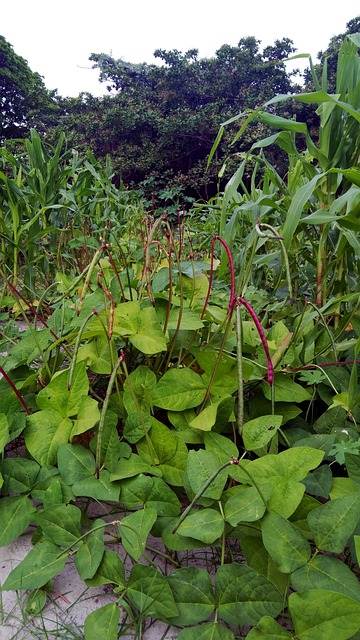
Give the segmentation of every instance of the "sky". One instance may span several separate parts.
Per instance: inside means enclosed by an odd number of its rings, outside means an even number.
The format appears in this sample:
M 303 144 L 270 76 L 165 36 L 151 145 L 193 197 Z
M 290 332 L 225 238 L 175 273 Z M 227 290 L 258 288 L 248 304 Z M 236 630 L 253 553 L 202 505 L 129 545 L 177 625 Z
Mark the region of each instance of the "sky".
M 90 53 L 105 53 L 135 63 L 139 62 L 156 63 L 152 53 L 158 48 L 169 50 L 176 49 L 183 52 L 193 48 L 199 49 L 199 57 L 211 57 L 222 44 L 236 46 L 242 37 L 254 36 L 261 41 L 261 48 L 273 44 L 276 39 L 287 37 L 293 40 L 298 53 L 310 53 L 315 61 L 318 52 L 326 48 L 331 37 L 345 31 L 347 22 L 360 14 L 360 0 L 348 0 L 332 4 L 329 0 L 246 0 L 160 0 L 97 0 L 19 0 L 13 2 L 1 1 L 0 33 L 13 45 L 15 52 L 27 60 L 31 69 L 41 74 L 48 89 L 57 89 L 61 96 L 76 96 L 85 90 L 97 96 L 106 93 L 106 86 L 98 82 L 98 71 L 91 69 Z M 291 65 L 304 68 L 304 61 L 298 61 Z

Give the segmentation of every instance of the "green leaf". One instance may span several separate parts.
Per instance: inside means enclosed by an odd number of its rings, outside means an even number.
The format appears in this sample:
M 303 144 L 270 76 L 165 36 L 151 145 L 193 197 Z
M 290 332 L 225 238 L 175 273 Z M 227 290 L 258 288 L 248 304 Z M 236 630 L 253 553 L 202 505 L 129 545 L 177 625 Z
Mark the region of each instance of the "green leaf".
M 178 616 L 174 617 L 171 621 L 173 625 L 179 626 L 195 624 L 207 620 L 214 610 L 214 601 L 213 588 L 209 574 L 205 569 L 193 567 L 179 569 L 171 572 L 168 578 L 168 582 L 170 586 L 179 612 Z
M 75 556 L 75 564 L 80 577 L 84 580 L 93 578 L 99 567 L 104 553 L 104 535 L 105 521 L 101 519 L 96 519 L 92 524 L 84 543 L 78 550 Z M 100 526 L 103 528 L 98 528 Z
M 348 640 L 360 630 L 360 604 L 347 596 L 331 591 L 319 589 L 314 589 L 298 593 L 292 593 L 289 597 L 289 609 L 295 628 L 295 634 L 303 640 Z
M 63 504 L 59 505 L 55 505 L 44 510 L 38 511 L 34 519 L 41 528 L 47 538 L 57 545 L 65 547 L 69 547 L 77 544 L 79 538 L 82 534 L 81 522 L 82 512 L 78 507 L 70 504 L 68 505 Z
M 173 530 L 176 525 L 178 521 L 178 518 L 171 518 L 167 525 L 163 529 L 161 534 L 162 540 L 165 546 L 169 549 L 173 551 L 182 551 L 205 547 L 204 546 L 204 543 L 198 540 L 180 535 L 178 532 L 174 533 L 173 534 Z
M 276 616 L 282 611 L 284 604 L 282 596 L 271 582 L 263 576 L 257 574 L 255 570 L 245 565 L 233 563 L 219 567 L 215 580 L 215 594 L 219 617 L 227 623 L 237 625 L 256 625 L 264 615 Z
M 4 478 L 4 493 L 16 494 L 27 493 L 33 488 L 36 483 L 40 470 L 39 464 L 33 460 L 19 457 L 8 457 L 3 460 L 2 465 L 2 471 Z
M 160 478 L 154 478 L 149 492 L 144 503 L 148 507 L 154 508 L 159 516 L 176 516 L 180 513 L 181 505 L 177 496 L 165 482 Z
M 101 470 L 99 474 L 99 478 L 92 476 L 79 481 L 73 484 L 72 490 L 75 496 L 84 496 L 93 498 L 94 500 L 116 502 L 119 500 L 120 490 L 120 486 L 118 482 L 112 482 L 110 479 L 110 472 L 107 470 Z
M 201 541 L 208 545 L 212 544 L 215 540 L 221 536 L 224 530 L 224 521 L 220 513 L 213 509 L 203 509 L 195 511 L 186 517 L 182 524 L 178 527 L 178 533 L 187 537 L 191 537 Z
M 85 620 L 84 625 L 84 632 L 85 640 L 99 640 L 100 637 L 103 640 L 118 640 L 118 625 L 120 617 L 120 609 L 117 603 L 110 603 L 90 613 Z
M 289 573 L 307 563 L 311 555 L 311 551 L 309 543 L 297 527 L 287 520 L 275 513 L 268 512 L 264 517 L 262 521 L 262 534 L 264 546 L 280 571 L 284 573 Z
M 287 375 L 276 375 L 274 383 L 275 395 L 275 402 L 281 401 L 286 402 L 302 402 L 311 400 L 311 395 L 309 391 L 295 382 Z M 262 389 L 265 396 L 268 400 L 271 400 L 271 386 L 270 386 L 262 382 Z
M 153 568 L 139 565 L 135 565 L 131 571 L 128 586 L 127 594 L 131 602 L 137 609 L 141 615 L 148 617 L 152 616 L 165 621 L 179 615 L 179 611 L 176 605 L 172 591 L 166 578 Z
M 143 438 L 146 433 L 150 430 L 152 425 L 151 418 L 147 414 L 141 413 L 130 413 L 127 417 L 125 421 L 123 432 L 123 436 L 129 443 L 133 444 L 137 442 Z
M 293 638 L 293 635 L 283 627 L 282 627 L 272 618 L 268 616 L 264 616 L 258 623 L 246 636 L 247 640 L 281 640 L 282 638 L 290 640 Z
M 195 494 L 203 487 L 204 483 L 208 481 L 209 477 L 221 466 L 219 461 L 213 453 L 202 450 L 191 450 L 188 455 L 187 468 L 187 473 L 191 488 Z M 222 494 L 227 477 L 227 472 L 224 468 L 215 478 L 203 494 L 203 497 L 219 500 Z
M 178 640 L 234 640 L 234 635 L 231 630 L 219 624 L 214 622 L 215 623 L 207 623 L 196 627 L 192 627 L 187 629 L 183 629 L 178 636 Z
M 102 557 L 100 564 L 95 574 L 92 578 L 86 580 L 86 584 L 90 587 L 94 587 L 111 583 L 125 589 L 125 571 L 123 563 L 119 556 L 115 551 L 105 550 Z
M 336 553 L 342 553 L 349 538 L 353 532 L 356 526 L 360 516 L 360 491 L 330 501 L 322 505 L 308 514 L 308 520 L 310 528 L 314 536 L 315 543 L 319 549 Z
M 301 567 L 292 573 L 291 578 L 292 584 L 297 591 L 302 591 L 314 589 L 323 589 L 340 593 L 360 603 L 360 585 L 356 576 L 344 562 L 337 558 L 324 555 L 316 555 L 308 564 Z
M 264 515 L 266 508 L 262 498 L 259 494 L 258 490 L 254 487 L 245 488 L 236 486 L 237 492 L 230 497 L 226 502 L 224 510 L 225 518 L 234 528 L 239 522 L 252 522 L 260 519 Z M 269 484 L 266 491 L 265 487 L 260 487 L 264 496 L 264 489 L 268 499 L 271 489 Z
M 36 589 L 38 590 L 33 591 L 27 599 L 26 603 L 25 612 L 31 616 L 35 616 L 39 614 L 44 609 L 47 599 L 47 595 L 46 591 L 41 589 Z
M 0 452 L 2 452 L 9 441 L 10 436 L 9 432 L 9 428 L 7 416 L 4 414 L 0 414 Z
M 95 475 L 96 468 L 94 455 L 91 452 L 80 445 L 70 444 L 64 444 L 59 447 L 57 455 L 58 468 L 63 479 L 66 483 L 70 485 Z
M 287 594 L 289 580 L 288 575 L 279 571 L 274 562 L 265 548 L 262 542 L 261 536 L 261 532 L 252 530 L 247 536 L 245 532 L 241 537 L 241 549 L 247 564 L 251 567 L 258 573 L 266 577 L 277 588 L 279 592 L 285 595 Z
M 125 508 L 127 510 L 134 510 L 143 506 L 146 502 L 153 486 L 154 479 L 148 476 L 141 474 L 120 482 L 121 490 L 121 503 Z
M 69 418 L 65 418 L 54 410 L 43 410 L 27 416 L 27 425 L 24 431 L 26 446 L 30 453 L 41 466 L 56 464 L 58 450 L 61 444 L 67 443 L 70 437 L 73 425 Z
M 155 464 L 162 464 L 171 460 L 172 460 L 176 452 L 178 444 L 178 440 L 171 430 L 163 424 L 154 418 L 151 418 L 151 422 L 152 426 L 148 436 L 138 443 L 137 450 L 142 459 L 150 464 L 154 461 Z
M 154 308 L 152 307 L 144 307 L 137 317 L 136 333 L 130 337 L 130 342 L 141 352 L 148 355 L 152 355 L 164 351 L 166 351 L 167 347 L 166 339 L 162 330 Z
M 89 383 L 84 363 L 79 363 L 75 367 L 70 390 L 68 389 L 69 369 L 60 371 L 55 374 L 48 385 L 37 394 L 37 404 L 40 410 L 54 411 L 62 415 L 63 418 L 76 415 L 79 409 L 82 398 L 88 394 L 89 388 Z
M 66 560 L 68 554 L 61 554 L 59 547 L 49 542 L 45 541 L 35 545 L 24 559 L 10 574 L 3 585 L 1 590 L 28 590 L 40 588 L 64 568 Z
M 206 387 L 201 377 L 193 371 L 184 367 L 183 369 L 170 369 L 164 374 L 158 383 L 152 395 L 153 404 L 161 408 L 173 411 L 181 411 L 199 406 L 204 399 L 206 391 Z
M 25 496 L 19 497 L 5 497 L 0 500 L 0 520 L 1 524 L 0 531 L 0 548 L 8 544 L 17 538 L 26 530 L 30 523 L 36 510 L 33 505 L 31 500 Z
M 110 481 L 120 480 L 132 477 L 137 475 L 140 473 L 148 473 L 151 469 L 150 464 L 142 460 L 139 456 L 135 454 L 131 454 L 129 458 L 123 458 L 118 462 L 110 476 Z
M 124 393 L 123 400 L 125 409 L 128 415 L 136 413 L 148 414 L 150 412 L 152 405 L 152 394 L 156 386 L 156 375 L 150 368 L 143 365 L 140 365 L 128 376 L 124 383 Z
M 157 518 L 157 513 L 155 509 L 150 507 L 146 507 L 143 509 L 135 512 L 123 518 L 120 523 L 119 528 L 124 548 L 135 560 L 138 560 L 143 553 L 145 549 L 147 538 L 153 525 Z
M 248 450 L 254 450 L 259 449 L 264 446 L 270 441 L 282 424 L 282 416 L 274 415 L 264 415 L 244 423 L 242 435 L 245 447 Z
M 77 415 L 74 421 L 73 427 L 71 431 L 70 437 L 71 441 L 76 435 L 79 435 L 87 431 L 93 427 L 99 421 L 100 417 L 100 412 L 98 406 L 98 401 L 92 398 L 86 396 L 81 399 L 78 410 Z

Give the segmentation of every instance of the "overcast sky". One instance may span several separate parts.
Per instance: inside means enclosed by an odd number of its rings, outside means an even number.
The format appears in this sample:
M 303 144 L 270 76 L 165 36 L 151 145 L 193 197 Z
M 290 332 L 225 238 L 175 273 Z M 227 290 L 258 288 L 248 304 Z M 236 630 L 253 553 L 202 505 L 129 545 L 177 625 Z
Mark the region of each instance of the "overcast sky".
M 291 38 L 299 53 L 310 53 L 315 59 L 319 50 L 325 49 L 331 37 L 344 31 L 347 22 L 360 14 L 360 0 L 346 0 L 332 4 L 329 0 L 246 0 L 160 0 L 103 0 L 95 2 L 88 0 L 17 0 L 13 2 L 1 0 L 0 32 L 13 46 L 16 52 L 27 60 L 31 69 L 40 73 L 49 89 L 57 88 L 60 94 L 75 96 L 84 90 L 100 96 L 106 90 L 99 82 L 97 71 L 92 69 L 88 58 L 91 53 L 106 53 L 131 62 L 154 62 L 153 53 L 156 48 L 177 49 L 183 52 L 191 48 L 197 48 L 201 57 L 211 57 L 222 44 L 236 46 L 242 37 L 254 36 L 261 41 L 262 48 L 285 36 Z

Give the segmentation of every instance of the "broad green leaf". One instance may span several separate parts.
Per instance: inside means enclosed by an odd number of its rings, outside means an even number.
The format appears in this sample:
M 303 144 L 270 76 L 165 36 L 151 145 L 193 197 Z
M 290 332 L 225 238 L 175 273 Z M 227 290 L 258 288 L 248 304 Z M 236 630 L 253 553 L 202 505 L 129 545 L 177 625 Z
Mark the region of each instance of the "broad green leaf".
M 272 438 L 282 424 L 282 416 L 274 415 L 264 415 L 244 423 L 242 434 L 245 448 L 252 451 L 260 448 L 266 445 Z
M 100 335 L 86 343 L 79 349 L 77 359 L 78 362 L 84 361 L 91 371 L 98 374 L 110 375 L 113 367 L 117 359 L 117 353 L 115 344 L 112 339 L 109 344 L 108 336 Z
M 229 461 L 233 458 L 239 458 L 239 453 L 238 449 L 234 443 L 230 438 L 220 434 L 213 432 L 204 434 L 204 442 L 206 451 L 213 453 L 219 460 L 221 465 Z
M 80 480 L 72 485 L 72 490 L 75 496 L 84 496 L 93 498 L 94 500 L 116 502 L 119 500 L 120 490 L 120 486 L 118 482 L 112 482 L 110 479 L 110 472 L 107 470 L 101 470 L 99 474 L 99 478 L 92 476 Z
M 178 518 L 171 518 L 167 525 L 163 529 L 161 534 L 162 540 L 165 546 L 169 549 L 173 551 L 182 551 L 194 549 L 199 548 L 204 548 L 204 543 L 200 541 L 193 538 L 182 536 L 177 532 L 173 534 L 173 531 L 178 522 Z
M 131 570 L 128 586 L 127 594 L 131 602 L 141 614 L 147 617 L 155 617 L 158 619 L 166 621 L 178 615 L 179 611 L 176 605 L 172 591 L 166 578 L 152 567 L 136 565 Z
M 360 456 L 356 454 L 345 453 L 345 463 L 348 474 L 350 479 L 355 483 L 360 484 Z
M 360 514 L 360 491 L 326 502 L 325 504 L 309 513 L 308 518 L 309 525 L 314 537 L 315 543 L 318 548 L 327 551 L 331 551 L 334 553 L 342 553 L 349 538 L 353 532 L 359 520 Z
M 224 530 L 224 521 L 220 513 L 213 509 L 202 509 L 195 511 L 186 517 L 185 519 L 178 529 L 178 533 L 187 537 L 191 537 L 200 540 L 206 545 L 210 545 L 215 542 L 215 540 L 221 536 Z
M 184 442 L 178 438 L 176 438 L 176 449 L 173 457 L 163 463 L 159 464 L 158 468 L 162 475 L 164 481 L 173 486 L 183 486 L 183 477 L 186 470 L 188 454 L 188 450 Z
M 152 425 L 150 416 L 146 414 L 142 413 L 132 413 L 127 416 L 125 422 L 123 432 L 123 436 L 129 443 L 133 444 L 137 442 L 143 438 L 145 434 L 149 431 Z
M 118 431 L 117 432 L 118 417 L 116 413 L 108 410 L 106 414 L 102 434 L 100 452 L 100 459 L 105 468 L 112 472 L 116 466 L 119 459 L 123 456 L 126 457 L 122 451 L 122 447 L 128 447 L 130 456 L 131 448 L 125 443 L 120 441 Z M 94 453 L 97 443 L 97 437 L 95 437 L 91 444 L 94 444 Z
M 145 549 L 147 538 L 153 525 L 157 518 L 157 513 L 155 509 L 151 507 L 146 507 L 143 509 L 135 512 L 123 518 L 120 523 L 119 528 L 120 534 L 122 539 L 122 543 L 126 551 L 137 561 L 143 553 Z
M 110 481 L 120 480 L 132 477 L 137 475 L 140 473 L 146 473 L 150 471 L 150 465 L 142 460 L 139 456 L 135 454 L 131 454 L 129 458 L 121 458 L 115 467 L 113 471 L 110 476 Z
M 176 516 L 180 513 L 181 505 L 177 496 L 165 482 L 160 478 L 154 478 L 149 492 L 144 503 L 148 507 L 153 507 L 159 516 Z
M 118 625 L 120 617 L 120 609 L 117 603 L 110 603 L 90 613 L 85 620 L 84 625 L 84 634 L 85 640 L 111 640 L 118 640 Z
M 196 494 L 216 471 L 218 470 L 221 465 L 215 455 L 210 452 L 202 450 L 191 450 L 188 455 L 187 468 L 187 473 L 190 484 L 193 491 Z M 220 500 L 227 477 L 227 471 L 225 469 L 217 475 L 203 494 L 203 497 Z
M 61 476 L 66 483 L 70 485 L 95 475 L 96 468 L 94 455 L 91 452 L 80 445 L 72 444 L 63 444 L 58 448 L 57 458 L 58 466 Z
M 104 553 L 104 537 L 105 521 L 101 519 L 96 519 L 92 524 L 84 543 L 79 548 L 75 556 L 75 564 L 80 577 L 84 580 L 93 578 L 99 567 Z
M 330 496 L 331 500 L 335 500 L 341 498 L 350 494 L 356 494 L 359 490 L 359 484 L 355 482 L 349 477 L 333 477 L 333 481 L 332 486 L 330 492 Z
M 194 627 L 188 628 L 181 631 L 178 636 L 178 640 L 234 640 L 234 635 L 231 630 L 218 623 L 213 622 Z
M 133 372 L 132 371 L 124 383 L 124 394 L 123 398 L 124 406 L 128 415 L 141 413 L 148 414 L 152 406 L 152 394 L 156 386 L 156 378 L 155 374 L 150 368 L 140 364 Z
M 204 399 L 206 391 L 206 387 L 201 377 L 193 371 L 187 368 L 181 369 L 170 369 L 161 378 L 152 394 L 152 398 L 153 404 L 161 408 L 173 411 L 181 411 L 199 406 Z
M 104 584 L 114 584 L 122 588 L 125 588 L 125 571 L 123 563 L 119 556 L 115 551 L 105 550 L 102 557 L 100 564 L 95 574 L 92 578 L 86 580 L 86 584 L 91 587 L 95 587 Z
M 3 497 L 0 501 L 0 520 L 1 524 L 0 529 L 0 548 L 8 544 L 17 538 L 26 530 L 30 523 L 36 510 L 33 505 L 32 501 L 27 496 L 23 496 L 19 497 Z
M 331 489 L 333 483 L 333 479 L 331 470 L 329 465 L 324 464 L 311 473 L 310 472 L 303 481 L 305 485 L 307 493 L 318 497 L 329 498 L 329 493 Z
M 252 522 L 260 519 L 264 514 L 266 509 L 266 505 L 260 495 L 258 490 L 254 487 L 245 488 L 237 487 L 235 488 L 239 490 L 227 500 L 224 509 L 225 519 L 234 527 L 240 522 Z M 261 486 L 262 495 L 268 499 L 272 487 L 268 484 L 265 490 L 265 486 Z
M 331 591 L 319 589 L 314 589 L 298 593 L 292 593 L 289 597 L 289 608 L 291 617 L 295 627 L 295 633 L 302 640 L 348 640 L 360 630 L 360 603 L 344 595 Z
M 205 569 L 194 567 L 177 569 L 171 573 L 168 578 L 168 582 L 171 588 L 179 613 L 179 615 L 171 619 L 172 624 L 179 626 L 195 624 L 207 620 L 214 610 L 214 599 L 213 588 L 209 574 Z
M 98 406 L 98 402 L 94 399 L 84 395 L 80 402 L 79 407 L 76 418 L 75 417 L 73 427 L 70 436 L 71 441 L 75 436 L 83 433 L 94 427 L 100 418 L 100 412 Z
M 52 578 L 63 570 L 68 554 L 61 554 L 59 547 L 49 542 L 45 541 L 35 545 L 24 559 L 10 574 L 1 588 L 3 590 L 28 590 L 40 588 L 44 585 Z
M 214 425 L 216 421 L 217 415 L 217 410 L 219 405 L 221 401 L 214 403 L 210 404 L 204 409 L 192 420 L 190 424 L 191 428 L 200 430 L 201 431 L 210 431 Z
M 2 452 L 6 445 L 9 441 L 10 436 L 9 432 L 9 428 L 7 416 L 4 414 L 0 414 L 0 452 Z
M 167 350 L 167 344 L 165 336 L 162 330 L 154 308 L 152 307 L 144 307 L 137 318 L 136 333 L 130 337 L 130 342 L 141 352 L 148 355 L 152 355 Z
M 134 510 L 137 508 L 141 507 L 145 504 L 153 486 L 154 479 L 141 473 L 133 478 L 131 478 L 121 481 L 120 485 L 121 487 L 121 503 L 125 508 L 127 510 Z
M 2 465 L 2 471 L 4 479 L 4 494 L 9 494 L 28 493 L 33 487 L 35 485 L 40 472 L 40 467 L 38 463 L 30 459 L 19 457 L 8 457 L 3 460 Z
M 52 542 L 60 546 L 67 547 L 73 546 L 77 544 L 79 538 L 82 534 L 81 522 L 82 512 L 78 507 L 70 504 L 68 505 L 62 504 L 60 505 L 55 505 L 46 509 L 38 511 L 34 519 L 41 528 L 47 538 Z
M 311 395 L 309 391 L 294 381 L 287 375 L 276 375 L 274 384 L 275 392 L 275 402 L 281 401 L 284 402 L 296 402 L 311 401 Z M 271 386 L 270 386 L 262 382 L 262 389 L 265 396 L 268 400 L 271 400 Z
M 181 318 L 180 326 L 180 330 L 184 330 L 194 331 L 199 329 L 203 327 L 203 323 L 199 315 L 192 310 L 188 308 L 183 308 Z M 178 308 L 172 308 L 170 311 L 167 329 L 171 331 L 176 329 L 178 324 L 179 310 Z M 206 276 L 204 276 L 206 280 L 206 288 L 205 297 L 207 292 L 208 284 Z
M 82 398 L 88 394 L 89 384 L 84 363 L 79 363 L 75 367 L 70 390 L 68 388 L 69 374 L 69 370 L 60 371 L 55 374 L 48 385 L 37 394 L 37 404 L 40 410 L 54 411 L 62 415 L 64 418 L 76 415 L 79 409 Z
M 72 421 L 68 418 L 64 418 L 59 412 L 48 410 L 43 410 L 27 416 L 27 425 L 24 432 L 26 445 L 28 450 L 38 463 L 43 466 L 48 465 L 54 465 L 56 462 L 58 450 L 61 444 L 68 443 L 73 426 Z
M 256 625 L 264 615 L 276 616 L 282 611 L 284 604 L 282 596 L 271 582 L 246 565 L 234 563 L 220 566 L 216 574 L 215 583 L 215 596 L 217 604 L 219 617 L 229 624 L 240 625 Z
M 273 560 L 265 548 L 263 544 L 260 530 L 256 536 L 253 531 L 248 535 L 244 532 L 241 536 L 241 550 L 248 565 L 254 569 L 257 573 L 266 577 L 277 588 L 279 592 L 285 595 L 287 594 L 289 583 L 289 579 L 288 574 L 283 573 L 278 569 Z
M 290 640 L 293 638 L 293 635 L 283 627 L 280 626 L 273 618 L 268 616 L 264 616 L 258 623 L 246 636 L 247 640 L 281 640 L 282 638 Z
M 310 557 L 311 553 L 310 545 L 299 529 L 296 528 L 292 523 L 275 513 L 269 512 L 264 516 L 262 523 L 262 536 L 264 545 L 270 555 L 281 572 L 285 573 L 289 573 L 307 563 Z
M 154 418 L 150 418 L 152 426 L 147 437 L 137 444 L 137 450 L 142 460 L 146 461 L 150 464 L 162 464 L 171 460 L 174 456 L 176 452 L 178 444 L 178 440 L 171 430 L 166 426 Z
M 340 593 L 360 602 L 360 585 L 357 577 L 345 563 L 337 558 L 324 555 L 316 555 L 308 564 L 301 567 L 292 573 L 291 577 L 291 581 L 296 591 L 304 591 L 314 589 L 323 589 Z

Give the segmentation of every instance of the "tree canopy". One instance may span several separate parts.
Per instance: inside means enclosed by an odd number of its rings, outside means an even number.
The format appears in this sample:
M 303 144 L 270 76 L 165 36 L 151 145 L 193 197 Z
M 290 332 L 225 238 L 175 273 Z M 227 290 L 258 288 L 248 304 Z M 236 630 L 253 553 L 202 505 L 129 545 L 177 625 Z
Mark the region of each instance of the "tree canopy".
M 57 108 L 55 99 L 55 93 L 47 90 L 42 78 L 38 73 L 32 71 L 24 58 L 16 54 L 12 46 L 4 37 L 0 35 L 0 139 L 2 140 L 19 137 L 23 137 L 27 135 L 31 127 L 35 127 L 41 131 L 53 123 L 53 116 Z

